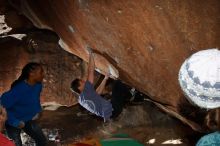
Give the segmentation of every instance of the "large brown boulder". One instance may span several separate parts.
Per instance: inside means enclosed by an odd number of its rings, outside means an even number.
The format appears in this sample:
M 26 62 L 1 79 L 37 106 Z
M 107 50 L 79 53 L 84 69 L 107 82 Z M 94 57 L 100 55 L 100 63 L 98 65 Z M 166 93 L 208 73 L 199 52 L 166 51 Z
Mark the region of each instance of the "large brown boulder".
M 173 112 L 179 113 L 181 110 L 180 108 L 185 98 L 178 83 L 178 73 L 181 65 L 185 59 L 193 53 L 203 49 L 218 47 L 220 46 L 220 30 L 219 26 L 220 20 L 219 16 L 220 10 L 220 0 L 194 0 L 174 1 L 166 0 L 162 1 L 158 0 L 139 0 L 135 1 L 129 0 L 119 0 L 115 1 L 111 0 L 106 1 L 84 0 L 67 0 L 63 1 L 57 0 L 20 0 L 20 4 L 15 0 L 9 0 L 19 6 L 20 11 L 30 19 L 36 27 L 50 29 L 56 32 L 61 39 L 60 44 L 68 51 L 78 56 L 84 60 L 88 60 L 88 55 L 86 49 L 88 46 L 94 48 L 95 51 L 104 58 L 96 57 L 96 66 L 105 72 L 109 62 L 119 71 L 120 80 L 121 79 L 148 95 L 153 100 L 160 103 Z

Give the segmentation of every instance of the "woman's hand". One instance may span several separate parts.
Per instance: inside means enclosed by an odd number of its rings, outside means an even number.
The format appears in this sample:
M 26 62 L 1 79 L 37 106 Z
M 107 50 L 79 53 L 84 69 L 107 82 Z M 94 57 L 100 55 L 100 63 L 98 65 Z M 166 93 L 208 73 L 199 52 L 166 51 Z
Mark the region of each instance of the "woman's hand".
M 6 120 L 7 120 L 7 114 L 5 108 L 1 107 L 0 107 L 0 133 L 2 131 Z
M 0 108 L 0 123 L 5 123 L 5 122 L 7 118 L 7 114 L 5 108 L 1 107 Z
M 32 119 L 32 120 L 36 120 L 39 119 L 40 114 L 38 112 Z

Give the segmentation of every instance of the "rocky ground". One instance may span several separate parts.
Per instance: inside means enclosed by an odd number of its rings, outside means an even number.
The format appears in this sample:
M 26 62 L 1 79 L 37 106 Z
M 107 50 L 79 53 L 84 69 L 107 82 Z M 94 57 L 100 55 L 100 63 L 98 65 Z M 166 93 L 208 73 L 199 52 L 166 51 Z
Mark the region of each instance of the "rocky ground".
M 145 145 L 152 145 L 159 146 L 168 143 L 168 145 L 172 145 L 171 143 L 184 146 L 193 146 L 199 138 L 201 134 L 195 132 L 188 127 L 177 120 L 160 111 L 157 107 L 151 103 L 146 102 L 140 105 L 130 105 L 125 108 L 123 112 L 120 116 L 116 121 L 112 121 L 108 123 L 104 123 L 101 119 L 95 116 L 90 114 L 85 110 L 78 105 L 70 107 L 60 107 L 55 111 L 51 111 L 45 110 L 40 120 L 39 120 L 41 127 L 50 132 L 50 136 L 54 134 L 57 142 L 53 141 L 54 139 L 50 137 L 50 146 L 67 145 L 79 141 L 83 139 L 94 138 L 98 138 L 98 139 L 110 137 L 113 134 L 124 133 L 137 140 L 141 143 Z

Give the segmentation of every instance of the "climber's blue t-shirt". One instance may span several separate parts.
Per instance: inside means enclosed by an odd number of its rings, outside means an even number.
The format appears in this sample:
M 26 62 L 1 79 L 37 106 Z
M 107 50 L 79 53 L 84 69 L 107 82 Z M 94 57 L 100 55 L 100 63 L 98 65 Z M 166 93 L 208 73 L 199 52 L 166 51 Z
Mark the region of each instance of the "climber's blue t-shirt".
M 8 118 L 6 122 L 8 124 L 12 126 L 17 127 L 18 126 L 20 121 L 26 122 L 32 120 L 33 117 L 43 109 L 41 109 L 40 100 L 40 94 L 42 89 L 42 85 L 41 83 L 37 83 L 34 85 L 30 85 L 25 82 L 26 81 L 22 81 L 16 85 L 11 89 L 3 94 L 0 99 L 1 100 L 1 104 L 5 107 L 7 112 Z
M 81 94 L 80 95 L 78 100 L 79 104 L 85 108 L 89 111 L 95 114 L 104 118 L 104 120 L 109 120 L 112 114 L 112 110 L 113 110 L 111 102 L 103 98 L 99 95 L 96 92 L 93 85 L 88 81 L 86 81 L 84 88 Z

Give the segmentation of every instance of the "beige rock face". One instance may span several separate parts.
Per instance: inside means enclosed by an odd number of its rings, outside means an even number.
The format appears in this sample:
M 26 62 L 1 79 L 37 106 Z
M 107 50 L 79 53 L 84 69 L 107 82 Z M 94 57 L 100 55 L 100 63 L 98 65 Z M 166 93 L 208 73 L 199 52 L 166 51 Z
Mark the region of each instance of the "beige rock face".
M 56 32 L 62 40 L 66 50 L 78 56 L 84 60 L 88 61 L 88 54 L 86 50 L 87 47 L 93 47 L 96 53 L 104 57 L 96 58 L 96 65 L 101 71 L 106 71 L 110 64 L 114 66 L 119 72 L 119 78 L 148 95 L 155 101 L 161 103 L 173 111 L 179 112 L 182 103 L 185 99 L 178 83 L 178 73 L 181 65 L 185 59 L 193 53 L 203 49 L 220 47 L 220 27 L 219 29 L 220 20 L 219 16 L 220 10 L 220 0 L 201 1 L 197 0 L 172 1 L 168 0 L 119 0 L 115 1 L 111 0 L 105 1 L 99 0 L 67 0 L 63 1 L 57 0 L 21 0 L 19 4 L 14 0 L 10 2 L 17 4 L 21 12 L 29 18 L 36 27 L 50 29 Z

